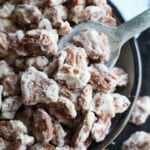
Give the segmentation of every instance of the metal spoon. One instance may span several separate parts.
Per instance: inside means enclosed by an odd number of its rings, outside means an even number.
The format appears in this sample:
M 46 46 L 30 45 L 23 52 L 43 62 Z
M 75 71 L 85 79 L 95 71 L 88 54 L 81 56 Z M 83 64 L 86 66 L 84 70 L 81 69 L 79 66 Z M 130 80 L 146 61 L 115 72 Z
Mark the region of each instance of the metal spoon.
M 111 51 L 109 59 L 106 63 L 107 66 L 109 67 L 113 67 L 116 63 L 119 57 L 120 53 L 122 47 L 126 42 L 137 34 L 140 33 L 150 27 L 150 9 L 148 9 L 148 10 L 142 13 L 131 20 L 122 24 L 119 26 L 118 27 L 114 26 L 107 25 L 102 23 L 94 22 L 84 22 L 77 25 L 73 28 L 72 32 L 65 36 L 61 38 L 58 45 L 59 45 L 59 49 L 63 48 L 66 44 L 72 40 L 73 36 L 74 36 L 78 33 L 84 28 L 92 28 L 98 31 L 99 32 L 104 32 L 107 36 L 109 41 L 110 51 Z

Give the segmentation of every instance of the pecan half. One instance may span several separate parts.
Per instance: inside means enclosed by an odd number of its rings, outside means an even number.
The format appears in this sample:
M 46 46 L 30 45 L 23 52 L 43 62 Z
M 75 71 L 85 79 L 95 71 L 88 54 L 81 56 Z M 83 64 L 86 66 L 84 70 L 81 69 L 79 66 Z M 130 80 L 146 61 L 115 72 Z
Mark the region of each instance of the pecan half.
M 133 149 L 142 150 L 146 150 L 150 149 L 150 139 L 149 141 L 150 137 L 150 134 L 146 132 L 142 131 L 139 131 L 135 133 L 130 136 L 130 138 L 123 143 L 122 150 L 129 150 Z
M 34 124 L 33 133 L 37 141 L 44 143 L 47 143 L 52 140 L 53 136 L 53 127 L 51 117 L 48 115 L 46 111 L 42 109 L 38 109 L 35 114 L 34 117 Z
M 54 102 L 56 102 L 58 98 L 59 88 L 57 84 L 54 80 L 48 78 L 46 74 L 37 70 L 33 67 L 29 67 L 21 76 L 21 88 L 23 99 L 23 103 L 26 105 L 34 105 L 40 102 L 48 103 L 56 101 Z

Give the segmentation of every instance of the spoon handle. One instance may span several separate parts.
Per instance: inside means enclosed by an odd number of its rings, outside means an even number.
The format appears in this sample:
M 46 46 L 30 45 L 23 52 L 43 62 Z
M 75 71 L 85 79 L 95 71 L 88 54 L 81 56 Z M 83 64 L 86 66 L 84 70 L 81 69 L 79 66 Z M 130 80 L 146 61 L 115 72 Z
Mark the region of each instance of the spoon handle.
M 121 39 L 121 43 L 122 42 L 121 44 L 125 44 L 124 43 L 133 37 L 137 34 L 140 33 L 150 27 L 150 9 L 149 9 L 145 11 L 139 15 L 132 19 L 124 23 L 117 28 L 117 32 L 119 35 Z

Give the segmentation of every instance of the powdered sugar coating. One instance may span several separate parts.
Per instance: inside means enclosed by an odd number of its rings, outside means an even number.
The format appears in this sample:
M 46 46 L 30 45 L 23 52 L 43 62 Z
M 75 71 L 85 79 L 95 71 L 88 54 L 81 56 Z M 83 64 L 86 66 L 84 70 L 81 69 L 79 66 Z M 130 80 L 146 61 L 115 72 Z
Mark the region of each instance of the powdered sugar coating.
M 64 146 L 65 142 L 65 138 L 67 134 L 60 123 L 59 122 L 55 122 L 54 125 L 54 129 L 53 134 L 52 143 L 61 147 L 62 146 Z
M 103 61 L 108 59 L 109 55 L 109 49 L 108 40 L 104 33 L 98 33 L 96 30 L 88 28 L 89 29 L 84 29 L 80 31 L 81 32 L 77 34 L 77 35 L 73 37 L 73 41 L 81 45 L 81 47 L 85 48 L 86 51 L 89 58 L 96 60 L 98 60 Z
M 65 46 L 62 51 L 65 51 L 67 53 L 64 63 L 68 64 L 72 66 L 82 68 L 80 69 L 86 70 L 87 68 L 88 62 L 87 55 L 84 48 L 78 47 L 77 47 L 74 45 L 70 44 L 70 45 Z
M 8 47 L 9 43 L 7 37 L 7 35 L 1 32 L 0 33 L 0 58 L 2 58 L 8 55 Z
M 8 65 L 6 61 L 1 60 L 0 63 L 0 79 L 4 78 L 6 76 L 11 74 L 12 72 L 12 68 Z
M 49 112 L 55 116 L 60 122 L 65 123 L 69 120 L 72 119 L 76 118 L 77 114 L 77 112 L 75 108 L 75 105 L 68 99 L 62 96 L 60 97 L 59 97 L 58 101 L 54 103 L 50 103 L 49 108 Z
M 119 87 L 126 86 L 128 83 L 128 74 L 122 69 L 117 67 L 113 67 L 110 71 L 111 73 L 115 75 L 116 79 L 116 82 L 117 86 L 121 86 Z
M 61 147 L 56 147 L 56 149 L 54 150 L 72 150 L 74 149 L 66 145 L 62 147 L 60 146 Z
M 27 105 L 34 105 L 40 102 L 51 103 L 49 102 L 57 101 L 58 97 L 59 88 L 57 84 L 54 80 L 48 78 L 46 74 L 37 70 L 33 67 L 30 67 L 22 74 L 21 79 L 21 89 L 23 97 L 23 103 Z
M 107 1 L 105 0 L 87 0 L 88 5 L 89 4 L 93 4 L 101 7 L 106 5 L 107 3 Z
M 89 70 L 91 73 L 91 77 L 90 82 L 93 87 L 96 91 L 98 91 L 106 93 L 114 92 L 115 91 L 117 86 L 122 86 L 120 87 L 127 85 L 128 81 L 128 76 L 125 72 L 125 71 L 121 69 L 116 67 L 112 68 L 111 69 L 107 67 L 107 66 L 102 63 L 98 63 L 91 65 L 89 69 Z
M 45 56 L 39 56 L 37 57 L 33 57 L 28 59 L 26 62 L 27 67 L 33 66 L 38 69 L 40 70 L 44 70 L 47 65 L 48 65 L 49 61 Z
M 42 18 L 38 24 L 38 28 L 41 29 L 52 30 L 52 24 L 51 23 L 48 19 L 44 18 L 43 19 Z
M 36 56 L 47 55 L 47 56 L 56 54 L 56 53 L 58 49 L 57 43 L 58 41 L 58 35 L 56 31 L 57 30 L 50 30 L 50 31 L 42 29 L 41 30 L 39 29 L 34 29 L 36 30 L 31 30 L 27 32 L 26 32 L 25 36 L 22 41 L 21 41 L 24 47 L 26 47 L 25 51 L 26 51 L 27 54 L 25 55 L 30 56 Z
M 130 105 L 130 103 L 129 99 L 125 96 L 121 95 L 117 93 L 113 94 L 112 95 L 115 108 L 115 112 L 118 113 L 122 113 L 126 111 Z
M 35 6 L 39 6 L 37 7 L 41 8 L 46 4 L 47 0 L 41 0 L 43 1 L 39 0 L 22 0 L 22 3 L 25 4 L 29 4 Z
M 34 142 L 34 137 L 27 135 L 27 130 L 23 123 L 19 121 L 15 120 L 11 121 L 0 121 L 0 127 L 1 125 L 0 134 L 2 138 L 0 140 L 0 144 L 1 148 L 13 150 L 13 149 L 18 150 L 24 150 L 22 149 L 26 150 L 27 146 L 31 146 Z M 4 137 L 5 139 L 5 140 L 3 139 Z
M 75 144 L 75 148 L 82 149 L 85 145 L 85 143 L 88 138 L 90 134 L 90 132 L 94 123 L 96 118 L 95 117 L 94 113 L 92 112 L 88 112 L 85 117 L 83 122 L 79 127 L 78 131 L 76 133 L 74 139 L 75 137 L 74 146 Z
M 84 12 L 85 20 L 98 21 L 105 15 L 105 10 L 100 8 L 99 6 L 87 6 L 84 10 Z
M 16 27 L 12 20 L 9 18 L 0 18 L 0 23 L 1 21 L 0 27 L 0 31 L 8 32 L 13 31 L 17 30 L 16 29 Z
M 6 140 L 2 138 L 0 138 L 0 148 L 3 150 L 7 149 L 7 148 L 10 143 Z
M 111 120 L 112 119 L 108 118 L 104 120 L 103 119 L 99 119 L 98 121 L 93 124 L 93 127 L 91 132 L 93 139 L 97 142 L 103 141 L 106 136 L 109 132 L 111 124 Z
M 142 96 L 144 97 L 139 97 L 137 101 L 131 116 L 131 119 L 130 119 L 132 123 L 137 124 L 135 125 L 140 125 L 145 123 L 150 114 L 149 105 L 150 107 L 150 97 L 148 96 Z
M 123 143 L 122 150 L 149 150 L 150 148 L 150 133 L 149 133 L 142 131 L 138 131 L 131 135 L 129 139 Z
M 20 98 L 16 96 L 12 96 L 14 97 L 9 97 L 4 99 L 2 103 L 1 111 L 1 115 L 0 118 L 3 119 L 14 119 L 16 113 L 22 104 Z
M 3 6 L 4 7 L 0 8 L 0 18 L 7 18 L 11 17 L 12 13 L 15 8 L 15 5 L 11 4 L 10 2 L 6 2 Z
M 99 117 L 104 119 L 109 118 L 113 118 L 115 115 L 115 108 L 113 100 L 113 98 L 110 94 L 98 93 L 94 96 L 90 110 L 96 113 Z
M 3 96 L 18 95 L 19 91 L 20 93 L 19 86 L 19 79 L 18 75 L 13 72 L 11 74 L 4 77 L 2 83 L 4 88 L 3 92 Z
M 64 51 L 59 51 L 55 57 L 54 58 L 52 62 L 51 61 L 45 71 L 50 77 L 53 76 L 64 63 L 67 56 L 67 53 Z
M 70 32 L 71 31 L 71 27 L 69 22 L 67 21 L 66 21 L 68 17 L 68 10 L 65 6 L 61 5 L 54 5 L 49 7 L 48 7 L 44 9 L 44 16 L 49 19 L 52 23 L 53 27 L 57 29 L 57 30 L 60 35 L 64 35 Z
M 56 0 L 58 1 L 54 0 L 48 0 L 50 6 L 57 5 L 59 5 L 64 3 L 68 0 Z
M 70 17 L 72 21 L 75 21 L 73 22 L 78 23 L 84 21 L 94 21 L 106 23 L 112 25 L 116 25 L 116 20 L 112 15 L 112 10 L 107 3 L 107 1 L 105 0 L 74 0 L 74 3 L 73 8 L 71 12 L 72 12 Z
M 8 140 L 10 140 L 17 139 L 20 134 L 25 134 L 27 133 L 27 129 L 25 125 L 20 121 L 16 120 L 12 120 L 8 121 L 0 121 L 0 128 L 1 126 L 0 131 L 0 136 Z
M 79 68 L 71 66 L 72 65 L 65 64 L 61 66 L 58 71 L 56 75 L 55 74 L 55 79 L 59 81 L 57 82 L 64 83 L 71 89 L 74 89 L 83 88 L 88 82 L 90 78 L 90 76 L 89 72 L 85 70 L 85 71 Z
M 48 112 L 44 112 L 46 111 L 42 109 L 38 109 L 35 114 L 34 117 L 34 122 L 33 133 L 37 141 L 43 143 L 48 143 L 50 140 L 51 142 L 51 140 L 53 136 L 53 128 L 52 121 L 51 117 L 46 113 Z
M 35 6 L 25 4 L 23 5 L 18 5 L 15 9 L 14 13 L 13 14 L 13 21 L 14 21 L 19 25 L 23 27 L 30 24 L 38 23 L 42 17 L 42 15 L 38 8 Z
M 93 90 L 91 85 L 86 85 L 82 91 L 82 92 L 79 98 L 79 102 L 81 107 L 83 111 L 88 111 L 90 108 L 91 102 L 92 104 L 93 96 Z
M 72 90 L 64 86 L 60 86 L 60 96 L 66 97 L 68 99 L 75 105 L 76 110 L 81 110 L 81 108 L 79 104 L 79 98 L 81 94 L 81 90 L 79 89 Z
M 55 150 L 55 146 L 51 145 L 52 144 L 48 144 L 42 143 L 43 144 L 39 143 L 37 143 L 35 144 L 28 149 L 31 150 Z
M 21 141 L 20 145 L 29 146 L 31 146 L 34 142 L 35 141 L 34 137 L 24 134 L 20 134 L 17 138 L 18 139 Z

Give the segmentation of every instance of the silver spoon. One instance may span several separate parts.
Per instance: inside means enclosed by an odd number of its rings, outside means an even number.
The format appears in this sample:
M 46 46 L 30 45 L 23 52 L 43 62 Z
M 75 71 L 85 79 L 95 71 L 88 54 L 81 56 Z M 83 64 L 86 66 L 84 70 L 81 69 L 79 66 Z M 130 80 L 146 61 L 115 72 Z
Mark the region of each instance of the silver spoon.
M 111 51 L 109 59 L 106 63 L 107 66 L 111 68 L 112 67 L 115 65 L 119 57 L 122 46 L 130 39 L 132 38 L 139 33 L 140 33 L 150 27 L 150 9 L 147 10 L 129 21 L 126 22 L 117 27 L 116 26 L 112 26 L 101 23 L 95 22 L 84 22 L 79 24 L 75 26 L 69 34 L 61 38 L 58 45 L 59 45 L 59 49 L 63 48 L 66 44 L 72 40 L 73 36 L 74 36 L 78 33 L 84 28 L 92 28 L 98 31 L 99 32 L 104 32 L 107 36 L 109 41 L 110 51 Z

